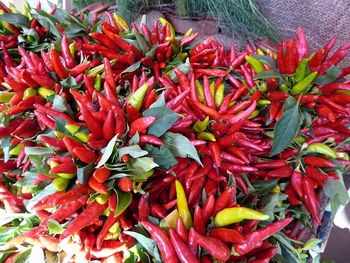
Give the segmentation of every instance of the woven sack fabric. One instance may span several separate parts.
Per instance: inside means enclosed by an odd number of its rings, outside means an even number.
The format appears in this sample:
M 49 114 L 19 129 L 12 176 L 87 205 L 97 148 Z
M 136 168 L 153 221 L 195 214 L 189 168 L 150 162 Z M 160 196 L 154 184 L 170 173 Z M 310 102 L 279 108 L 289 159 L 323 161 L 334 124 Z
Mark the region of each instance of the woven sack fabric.
M 314 51 L 319 48 L 324 46 L 334 35 L 338 36 L 336 47 L 339 47 L 340 45 L 350 41 L 350 0 L 287 0 L 257 0 L 263 14 L 270 20 L 277 29 L 281 37 L 290 38 L 295 36 L 297 27 L 300 26 L 304 31 L 309 43 L 310 50 Z M 350 57 L 349 55 L 343 63 L 343 65 L 350 65 Z

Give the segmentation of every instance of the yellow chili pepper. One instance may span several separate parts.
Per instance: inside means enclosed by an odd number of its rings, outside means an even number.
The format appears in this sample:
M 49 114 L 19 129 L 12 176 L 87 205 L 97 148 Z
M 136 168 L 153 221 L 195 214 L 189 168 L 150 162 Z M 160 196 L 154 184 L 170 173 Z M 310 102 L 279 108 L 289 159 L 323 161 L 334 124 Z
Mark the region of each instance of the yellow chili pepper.
M 113 17 L 115 22 L 119 29 L 125 31 L 129 29 L 127 22 L 119 16 L 115 14 L 113 14 Z
M 310 152 L 315 152 L 332 158 L 336 158 L 337 156 L 335 152 L 328 146 L 326 144 L 320 143 L 313 143 L 309 145 L 308 144 L 307 150 Z
M 24 100 L 32 96 L 35 96 L 37 93 L 36 89 L 35 89 L 31 87 L 27 88 L 24 90 L 23 96 L 23 100 Z
M 70 132 L 73 136 L 77 138 L 82 142 L 87 143 L 88 141 L 88 134 L 83 132 L 78 132 L 80 128 L 80 126 L 72 124 L 69 124 L 65 126 L 66 130 Z
M 150 85 L 146 82 L 132 94 L 129 98 L 128 103 L 132 105 L 135 109 L 140 110 L 145 95 L 149 86 Z
M 203 88 L 201 84 L 197 79 L 195 82 L 197 96 L 199 101 L 203 103 L 204 103 L 205 100 Z
M 251 56 L 245 56 L 245 59 L 251 66 L 256 73 L 260 73 L 260 72 L 264 71 L 264 67 L 262 63 L 263 62 L 259 62 L 261 61 Z
M 191 28 L 187 30 L 183 36 L 183 38 L 186 38 L 192 35 L 193 33 L 193 29 Z
M 257 211 L 250 208 L 242 207 L 234 207 L 232 208 L 228 208 L 224 209 L 218 213 L 215 217 L 214 221 L 216 227 L 223 227 L 231 224 L 240 222 L 246 219 L 253 220 L 268 220 L 269 216 Z
M 101 89 L 101 75 L 99 74 L 97 74 L 94 81 L 94 86 L 96 90 L 100 91 Z
M 350 91 L 348 90 L 338 90 L 334 93 L 349 95 L 350 97 Z
M 51 89 L 44 87 L 40 87 L 38 90 L 38 94 L 42 97 L 46 99 L 47 97 L 52 95 L 55 94 L 55 91 Z
M 248 119 L 252 119 L 258 116 L 260 112 L 259 110 L 254 110 L 252 114 L 248 117 Z
M 20 153 L 24 145 L 23 143 L 20 143 L 17 145 L 9 151 L 9 154 L 12 155 L 18 156 Z
M 202 132 L 206 130 L 208 126 L 209 122 L 209 116 L 208 116 L 202 121 L 198 121 L 194 124 L 193 129 L 194 131 L 198 132 Z
M 69 46 L 70 54 L 71 52 L 72 57 L 75 57 L 76 47 L 75 49 L 75 44 L 73 43 L 72 42 Z
M 224 99 L 224 95 L 225 87 L 223 83 L 221 84 L 220 84 L 216 91 L 214 99 L 216 107 L 219 108 L 221 105 Z
M 102 205 L 107 203 L 110 195 L 109 193 L 105 194 L 101 194 L 96 197 L 96 201 L 100 204 Z
M 200 132 L 197 137 L 198 137 L 198 139 L 209 141 L 216 141 L 215 135 L 214 134 L 209 132 L 203 132 L 205 131 L 201 132 Z
M 160 225 L 161 228 L 167 228 L 169 227 L 173 229 L 176 229 L 176 223 L 178 216 L 179 218 L 179 213 L 177 209 L 174 210 L 164 218 L 161 220 Z
M 170 30 L 170 37 L 169 35 L 166 39 L 166 41 L 170 41 L 170 42 L 174 40 L 175 38 L 175 31 L 173 27 L 170 22 L 163 18 L 160 18 L 159 20 L 162 26 L 168 25 L 168 26 Z
M 12 98 L 15 94 L 15 92 L 0 92 L 0 102 L 3 103 L 8 103 Z
M 210 85 L 210 89 L 212 97 L 214 98 L 215 92 L 215 84 L 213 81 Z
M 187 229 L 191 229 L 190 228 L 192 225 L 192 221 L 191 214 L 189 210 L 185 192 L 183 187 L 180 181 L 176 180 L 175 183 L 176 192 L 177 198 L 177 206 L 179 214 L 179 215 L 182 219 Z
M 257 50 L 257 54 L 261 55 L 265 55 L 264 51 L 259 48 Z
M 258 101 L 258 105 L 261 106 L 263 106 L 271 104 L 271 101 L 265 99 L 261 99 Z

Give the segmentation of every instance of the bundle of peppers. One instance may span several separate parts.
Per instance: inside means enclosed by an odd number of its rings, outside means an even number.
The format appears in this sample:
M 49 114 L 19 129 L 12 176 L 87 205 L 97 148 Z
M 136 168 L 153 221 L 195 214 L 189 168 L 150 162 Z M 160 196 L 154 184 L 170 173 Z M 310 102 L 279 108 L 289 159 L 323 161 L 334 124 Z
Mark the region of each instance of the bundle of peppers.
M 60 37 L 56 45 L 40 50 L 31 50 L 18 44 L 12 54 L 5 39 L 18 37 L 21 26 L 7 23 L 6 37 L 0 36 L 1 47 L 0 70 L 1 74 L 0 111 L 1 170 L 0 191 L 1 213 L 1 262 L 88 262 L 94 260 L 108 262 L 306 262 L 321 240 L 315 238 L 325 205 L 320 197 L 325 194 L 329 199 L 333 213 L 349 200 L 342 177 L 349 169 L 350 82 L 345 78 L 350 72 L 348 67 L 337 66 L 350 50 L 349 42 L 330 55 L 336 37 L 323 48 L 310 55 L 304 33 L 298 28 L 297 38 L 283 41 L 275 50 L 260 50 L 248 45 L 245 51 L 239 52 L 232 45 L 228 51 L 212 37 L 200 42 L 191 30 L 180 36 L 176 34 L 170 23 L 164 19 L 157 20 L 152 29 L 147 27 L 144 18 L 139 26 L 135 24 L 127 25 L 123 19 L 114 14 L 105 13 L 105 20 L 91 19 L 84 32 L 80 31 L 74 36 L 58 23 L 52 28 L 39 19 L 35 23 L 46 32 L 54 30 Z M 29 12 L 51 19 L 59 9 L 53 8 L 50 15 L 38 7 Z M 19 17 L 1 4 L 2 12 Z

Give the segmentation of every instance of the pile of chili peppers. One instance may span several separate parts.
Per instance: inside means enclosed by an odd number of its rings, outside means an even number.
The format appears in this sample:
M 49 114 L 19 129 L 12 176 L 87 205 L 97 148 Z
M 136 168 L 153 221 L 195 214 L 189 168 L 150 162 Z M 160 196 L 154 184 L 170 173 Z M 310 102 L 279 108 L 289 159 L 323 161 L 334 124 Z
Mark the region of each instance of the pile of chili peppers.
M 61 36 L 56 46 L 36 53 L 10 41 L 18 36 L 19 26 L 7 23 L 7 35 L 0 36 L 1 47 L 0 70 L 0 119 L 1 161 L 0 202 L 5 218 L 1 222 L 1 262 L 17 262 L 30 258 L 36 250 L 36 262 L 89 262 L 94 259 L 103 262 L 280 262 L 281 258 L 290 262 L 306 262 L 308 249 L 302 246 L 321 223 L 323 208 L 320 197 L 324 190 L 332 201 L 339 197 L 336 192 L 329 196 L 329 190 L 342 185 L 342 177 L 349 169 L 350 82 L 345 78 L 350 72 L 350 67 L 343 68 L 338 65 L 349 52 L 350 46 L 348 42 L 329 55 L 336 38 L 311 55 L 304 35 L 300 28 L 296 38 L 280 43 L 275 51 L 258 49 L 249 46 L 240 53 L 232 45 L 228 51 L 212 37 L 200 42 L 191 30 L 179 36 L 168 21 L 161 19 L 149 29 L 143 19 L 140 25 L 128 26 L 121 17 L 105 12 L 105 20 L 93 19 L 88 32 L 69 39 L 60 25 L 55 25 Z M 50 30 L 34 18 L 35 24 L 45 32 Z M 2 13 L 11 14 L 11 10 L 1 4 Z M 13 47 L 19 55 L 11 55 L 8 49 Z

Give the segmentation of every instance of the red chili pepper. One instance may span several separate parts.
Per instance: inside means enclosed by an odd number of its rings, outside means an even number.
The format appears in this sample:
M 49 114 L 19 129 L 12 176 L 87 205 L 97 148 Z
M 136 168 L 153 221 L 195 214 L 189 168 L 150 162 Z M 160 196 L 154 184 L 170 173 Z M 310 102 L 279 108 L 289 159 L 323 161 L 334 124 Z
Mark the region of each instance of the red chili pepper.
M 337 164 L 331 161 L 325 159 L 321 157 L 313 156 L 307 156 L 303 158 L 303 161 L 308 165 L 318 167 L 323 167 L 336 168 L 337 166 Z
M 72 149 L 75 156 L 77 156 L 78 159 L 87 164 L 92 163 L 97 157 L 94 152 L 90 150 L 85 147 L 76 147 Z
M 321 186 L 323 185 L 323 182 L 328 180 L 329 179 L 328 175 L 321 172 L 320 172 L 318 168 L 310 166 L 307 166 L 305 169 L 307 175 L 313 179 Z
M 225 189 L 225 190 L 217 199 L 215 203 L 215 207 L 213 213 L 213 215 L 215 215 L 222 210 L 227 207 L 230 203 L 234 203 L 236 199 L 236 186 L 233 185 L 229 187 Z
M 258 246 L 259 246 L 260 243 L 274 234 L 280 231 L 288 225 L 293 219 L 294 218 L 287 218 L 275 222 L 269 225 L 259 229 L 246 235 L 245 238 L 245 242 L 241 243 L 237 243 L 233 244 L 233 250 L 239 255 L 244 255 L 246 254 Z
M 178 96 L 166 103 L 166 107 L 172 109 L 174 109 L 179 106 L 190 93 L 190 89 L 187 89 L 185 90 L 180 94 Z
M 70 51 L 69 46 L 69 44 L 67 36 L 64 33 L 61 40 L 61 49 L 64 60 L 67 68 L 72 69 L 75 65 L 75 63 Z
M 204 205 L 203 204 L 202 211 L 202 215 L 204 223 L 206 223 L 213 214 L 214 211 L 215 201 L 214 195 L 210 194 L 208 198 Z
M 132 136 L 137 132 L 145 132 L 150 126 L 156 122 L 156 118 L 152 116 L 146 116 L 148 117 L 143 117 L 139 118 L 131 123 L 129 132 L 130 136 Z
M 303 180 L 303 193 L 304 191 L 303 197 L 303 201 L 305 205 L 308 209 L 310 213 L 315 220 L 318 224 L 321 224 L 318 211 L 318 203 L 317 199 L 316 194 L 313 188 L 313 184 L 311 179 L 307 177 L 304 177 Z
M 303 192 L 302 182 L 303 180 L 302 174 L 298 171 L 294 170 L 291 176 L 291 177 L 290 181 L 292 186 L 294 190 L 298 195 L 300 197 L 302 196 Z
M 222 241 L 230 243 L 244 243 L 245 239 L 239 232 L 233 229 L 223 228 L 213 228 L 215 229 L 211 229 L 208 235 L 211 237 L 219 239 Z
M 177 261 L 177 255 L 173 247 L 171 242 L 166 234 L 157 226 L 147 221 L 141 221 L 141 223 L 145 229 L 149 232 L 154 240 L 157 244 L 162 256 L 162 258 L 165 262 L 169 262 L 169 263 L 173 262 L 176 263 Z
M 171 242 L 178 257 L 182 263 L 190 263 L 195 262 L 193 263 L 198 263 L 200 262 L 195 255 L 193 255 L 191 251 L 188 246 L 187 246 L 179 235 L 173 229 L 169 229 L 169 234 Z
M 221 118 L 221 116 L 216 110 L 211 108 L 204 105 L 199 102 L 195 101 L 191 101 L 190 103 L 194 105 L 193 106 L 198 108 L 201 112 L 208 116 L 217 121 Z
M 62 80 L 68 77 L 68 75 L 60 59 L 60 57 L 56 50 L 51 50 L 50 53 L 51 62 L 53 66 L 53 68 L 55 72 L 61 80 Z
M 143 146 L 147 144 L 155 145 L 160 147 L 161 146 L 165 144 L 157 137 L 152 135 L 142 135 L 141 134 L 140 139 L 139 145 L 142 146 Z
M 287 193 L 288 199 L 288 200 L 292 206 L 296 206 L 301 205 L 301 201 L 297 198 L 297 194 L 296 193 L 293 189 L 292 187 L 288 186 L 287 186 L 285 190 L 286 195 Z
M 291 176 L 293 172 L 293 169 L 289 166 L 283 166 L 285 167 L 281 167 L 274 170 L 269 171 L 266 176 L 268 177 L 277 178 L 286 178 Z
M 224 262 L 228 260 L 230 256 L 230 250 L 226 245 L 225 243 L 218 239 L 209 237 L 205 237 L 200 234 L 193 228 L 191 228 L 189 233 L 193 232 L 192 233 L 194 240 L 194 242 L 205 249 L 210 255 L 219 260 Z

